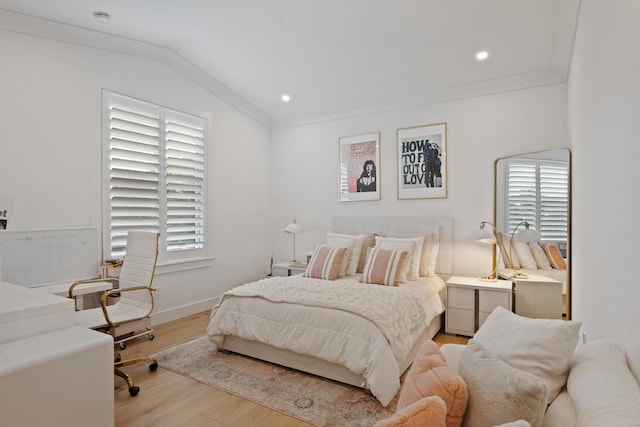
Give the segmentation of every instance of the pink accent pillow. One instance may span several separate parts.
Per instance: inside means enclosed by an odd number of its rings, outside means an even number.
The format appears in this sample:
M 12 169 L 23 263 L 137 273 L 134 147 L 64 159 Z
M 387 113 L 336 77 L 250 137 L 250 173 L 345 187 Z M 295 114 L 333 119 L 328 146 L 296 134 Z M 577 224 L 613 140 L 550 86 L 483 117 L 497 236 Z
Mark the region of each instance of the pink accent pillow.
M 376 423 L 374 427 L 422 427 L 426 426 L 433 427 L 444 427 L 446 416 L 446 406 L 444 401 L 438 396 L 429 396 L 418 401 L 397 412 L 391 417 L 385 420 Z
M 554 245 L 548 244 L 550 245 L 546 245 L 544 249 L 547 256 L 552 267 L 557 269 L 561 269 L 565 270 L 567 268 L 566 263 L 560 252 L 558 248 Z
M 408 251 L 393 250 L 376 248 L 369 248 L 362 276 L 360 281 L 364 283 L 385 285 L 392 286 L 396 286 L 401 282 L 402 271 L 408 256 Z
M 334 248 L 327 246 L 318 246 L 315 250 L 304 274 L 307 277 L 329 280 L 335 280 L 338 276 L 342 262 L 348 248 Z
M 437 395 L 445 402 L 447 410 L 446 427 L 459 427 L 462 423 L 468 400 L 468 393 L 467 384 L 454 368 L 449 366 L 436 343 L 427 339 L 421 347 L 410 368 L 401 391 L 397 407 L 398 411 L 428 396 Z

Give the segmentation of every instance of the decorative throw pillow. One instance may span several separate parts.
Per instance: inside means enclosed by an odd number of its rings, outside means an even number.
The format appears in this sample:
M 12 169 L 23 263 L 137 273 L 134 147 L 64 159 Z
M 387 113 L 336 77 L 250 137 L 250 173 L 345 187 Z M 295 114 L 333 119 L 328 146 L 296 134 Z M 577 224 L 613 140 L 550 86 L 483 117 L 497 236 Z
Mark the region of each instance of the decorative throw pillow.
M 445 402 L 447 410 L 446 427 L 460 426 L 467 406 L 468 395 L 467 390 L 467 385 L 455 369 L 448 365 L 437 344 L 433 340 L 428 340 L 423 343 L 408 372 L 401 390 L 397 406 L 398 411 L 428 396 L 437 395 Z
M 596 340 L 585 344 L 577 349 L 572 360 L 567 386 L 570 395 L 575 407 L 577 418 L 577 425 L 588 427 L 603 426 L 636 426 L 640 421 L 640 386 L 629 368 L 624 351 L 617 345 L 611 342 L 602 340 Z
M 329 280 L 335 280 L 338 276 L 341 264 L 347 250 L 346 248 L 334 248 L 327 246 L 318 246 L 314 251 L 311 259 L 304 274 L 307 277 Z
M 367 259 L 360 282 L 374 284 L 393 286 L 399 286 L 401 275 L 408 256 L 407 251 L 398 251 L 372 248 L 368 248 Z
M 518 259 L 520 264 L 520 268 L 535 270 L 537 269 L 537 264 L 529 246 L 524 242 L 512 241 L 513 249 L 517 254 Z
M 513 367 L 535 375 L 546 382 L 549 389 L 549 403 L 555 398 L 565 384 L 568 376 L 569 365 L 578 341 L 581 322 L 552 319 L 536 319 L 519 316 L 498 305 L 489 316 L 474 336 L 474 340 L 482 345 L 489 351 Z
M 474 338 L 469 341 L 461 356 L 460 363 L 458 369 L 468 388 L 468 403 L 463 423 L 464 427 L 494 426 L 522 419 L 527 421 L 534 427 L 541 427 L 547 405 L 549 389 L 545 382 L 537 376 L 515 368 L 504 362 L 486 349 Z
M 566 270 L 567 266 L 565 261 L 559 249 L 554 245 L 549 244 L 545 246 L 545 252 L 548 258 L 550 263 L 553 268 Z
M 354 276 L 356 273 L 362 247 L 362 243 L 364 236 L 343 234 L 328 232 L 326 237 L 325 244 L 326 246 L 335 247 L 342 247 L 347 248 L 347 253 L 346 253 L 340 270 L 339 277 L 350 276 Z
M 549 270 L 553 269 L 549 262 L 548 258 L 541 246 L 536 243 L 531 243 L 530 241 L 529 245 L 533 256 L 537 265 L 538 269 Z
M 376 236 L 376 248 L 394 250 L 408 251 L 407 265 L 400 282 L 405 282 L 408 280 L 419 280 L 419 265 L 424 237 L 422 236 L 411 238 L 388 237 Z
M 374 427 L 422 427 L 426 426 L 433 427 L 445 427 L 446 407 L 444 401 L 437 396 L 429 396 L 414 403 L 397 412 L 391 417 L 376 423 Z
M 510 251 L 511 245 L 511 240 L 508 236 L 501 232 L 498 232 L 497 241 L 506 268 L 513 268 L 515 269 L 520 268 L 520 263 L 515 249 Z
M 362 273 L 364 268 L 365 262 L 366 262 L 368 249 L 375 246 L 375 234 L 367 234 L 363 235 L 361 252 L 360 253 L 360 257 L 358 263 L 357 269 L 357 273 Z

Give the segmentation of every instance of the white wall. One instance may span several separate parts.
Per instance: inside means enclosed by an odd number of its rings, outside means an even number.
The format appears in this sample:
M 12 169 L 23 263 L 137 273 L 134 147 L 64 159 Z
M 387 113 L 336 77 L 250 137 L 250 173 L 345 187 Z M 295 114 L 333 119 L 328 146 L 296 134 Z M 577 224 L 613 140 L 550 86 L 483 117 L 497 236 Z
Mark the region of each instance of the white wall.
M 291 237 L 279 232 L 294 218 L 307 229 L 297 237 L 298 257 L 322 242 L 332 216 L 365 215 L 451 216 L 454 220 L 454 273 L 473 276 L 490 273 L 491 255 L 489 246 L 467 241 L 467 236 L 484 220 L 493 220 L 493 171 L 495 158 L 513 154 L 568 146 L 566 135 L 566 84 L 549 86 L 435 104 L 415 108 L 368 115 L 304 126 L 275 130 L 272 137 L 273 191 L 273 226 L 277 260 L 291 259 Z M 397 200 L 396 157 L 397 128 L 448 122 L 448 199 Z M 377 171 L 381 181 L 381 201 L 338 202 L 339 155 L 338 141 L 340 137 L 377 131 L 381 133 L 381 163 Z
M 4 53 L 0 70 L 0 195 L 14 198 L 9 228 L 22 229 L 93 225 L 101 228 L 102 190 L 101 147 L 101 92 L 104 88 L 209 118 L 210 144 L 208 148 L 208 207 L 206 236 L 209 256 L 215 257 L 208 267 L 185 272 L 167 272 L 167 268 L 160 267 L 154 283 L 161 291 L 156 310 L 156 321 L 163 321 L 212 307 L 212 299 L 239 282 L 264 276 L 266 259 L 272 250 L 268 236 L 270 200 L 269 130 L 162 62 L 108 49 L 99 49 L 0 29 L 0 52 Z
M 640 281 L 634 268 L 638 265 L 637 243 L 640 239 L 640 191 L 637 186 L 640 181 L 640 109 L 640 50 L 637 45 L 640 40 L 640 3 L 636 0 L 582 0 L 569 82 L 569 126 L 574 153 L 573 186 L 573 311 L 574 318 L 582 320 L 588 341 L 601 338 L 611 338 L 627 347 L 635 374 L 640 378 L 640 342 L 637 338 L 637 327 L 640 323 Z

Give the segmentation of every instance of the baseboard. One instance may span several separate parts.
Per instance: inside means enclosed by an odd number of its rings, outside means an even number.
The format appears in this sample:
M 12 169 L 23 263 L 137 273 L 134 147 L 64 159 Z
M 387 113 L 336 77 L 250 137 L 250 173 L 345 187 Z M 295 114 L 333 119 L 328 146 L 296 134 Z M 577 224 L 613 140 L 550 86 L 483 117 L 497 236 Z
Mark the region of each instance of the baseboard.
M 154 311 L 151 316 L 153 326 L 179 319 L 191 315 L 212 309 L 215 304 L 220 300 L 216 297 L 176 307 L 161 311 Z

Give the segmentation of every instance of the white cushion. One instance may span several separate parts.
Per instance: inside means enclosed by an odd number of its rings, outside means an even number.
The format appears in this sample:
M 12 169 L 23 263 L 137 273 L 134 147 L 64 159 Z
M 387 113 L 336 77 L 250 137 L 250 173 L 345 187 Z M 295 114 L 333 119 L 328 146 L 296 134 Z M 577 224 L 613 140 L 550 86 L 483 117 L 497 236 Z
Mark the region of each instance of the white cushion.
M 364 235 L 351 235 L 328 232 L 325 241 L 325 246 L 343 248 L 347 248 L 347 251 L 343 260 L 338 277 L 353 276 L 356 274 L 361 252 Z
M 609 426 L 640 426 L 640 386 L 633 375 L 628 366 L 623 349 L 611 342 L 598 340 L 585 344 L 577 349 L 572 361 L 567 386 L 572 401 L 574 405 L 577 418 L 577 424 L 582 427 Z
M 505 267 L 515 269 L 520 268 L 520 264 L 517 253 L 515 249 L 511 250 L 511 239 L 505 234 L 501 232 L 498 232 L 497 241 L 501 252 Z
M 529 246 L 525 242 L 513 241 L 513 248 L 517 254 L 521 268 L 534 270 L 538 269 L 536 261 Z
M 419 265 L 419 277 L 430 277 L 436 275 L 436 267 L 439 248 L 439 234 L 436 232 L 432 232 L 424 235 L 412 233 L 385 233 L 383 237 L 400 237 L 402 238 L 423 237 L 423 242 Z
M 557 396 L 566 382 L 570 363 L 578 341 L 581 322 L 552 319 L 536 319 L 519 316 L 502 307 L 498 306 L 489 316 L 474 336 L 474 340 L 480 343 L 489 351 L 513 367 L 535 375 L 544 380 L 549 386 L 549 402 Z
M 546 383 L 537 376 L 515 368 L 501 360 L 486 349 L 477 340 L 471 339 L 463 351 L 458 369 L 460 374 L 467 384 L 468 390 L 468 403 L 462 426 L 468 427 L 477 427 L 494 426 L 518 420 L 525 420 L 534 427 L 541 427 L 546 409 L 549 389 Z
M 376 236 L 376 248 L 393 250 L 408 251 L 406 276 L 401 279 L 401 281 L 406 282 L 406 280 L 419 280 L 419 272 L 420 260 L 424 238 L 424 236 L 420 236 L 411 238 L 389 237 Z
M 546 254 L 544 250 L 536 243 L 530 243 L 529 244 L 533 257 L 535 260 L 538 269 L 548 270 L 552 270 L 552 267 Z

